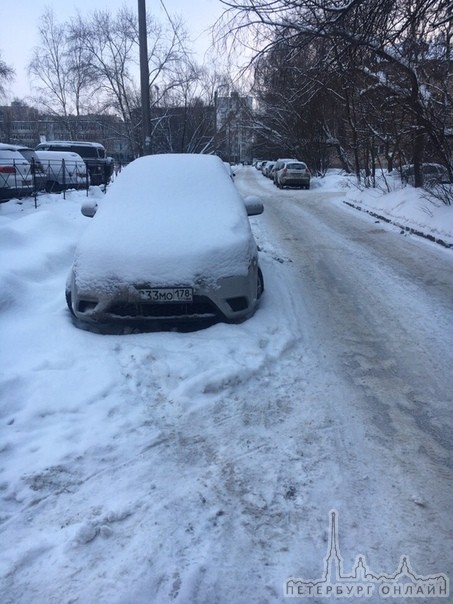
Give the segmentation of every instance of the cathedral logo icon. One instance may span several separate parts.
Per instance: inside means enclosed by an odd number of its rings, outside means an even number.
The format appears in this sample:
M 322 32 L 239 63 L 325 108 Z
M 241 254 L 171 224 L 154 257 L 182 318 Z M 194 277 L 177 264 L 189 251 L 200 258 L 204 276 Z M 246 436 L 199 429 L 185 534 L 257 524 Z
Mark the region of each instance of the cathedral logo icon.
M 306 598 L 357 598 L 364 599 L 378 596 L 384 599 L 395 598 L 447 598 L 449 594 L 449 578 L 444 574 L 438 574 L 426 576 L 417 575 L 411 567 L 408 556 L 401 556 L 397 571 L 393 574 L 378 574 L 371 571 L 366 565 L 364 555 L 357 556 L 356 561 L 350 574 L 345 572 L 339 546 L 338 529 L 338 514 L 337 510 L 331 510 L 329 521 L 329 538 L 327 552 L 324 562 L 324 571 L 320 579 L 312 580 L 307 580 L 291 577 L 287 579 L 284 585 L 284 593 L 285 597 Z

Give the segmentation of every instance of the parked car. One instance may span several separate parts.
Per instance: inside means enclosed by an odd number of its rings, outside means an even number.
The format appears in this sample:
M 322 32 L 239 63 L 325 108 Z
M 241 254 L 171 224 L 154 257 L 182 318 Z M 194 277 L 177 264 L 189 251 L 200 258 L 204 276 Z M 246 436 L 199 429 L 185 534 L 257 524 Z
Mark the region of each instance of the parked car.
M 235 174 L 231 165 L 229 162 L 224 162 L 224 165 L 228 175 L 229 175 L 232 180 L 234 180 Z
M 277 184 L 277 173 L 283 166 L 287 161 L 297 162 L 298 160 L 294 158 L 281 158 L 277 159 L 273 168 L 273 181 L 276 186 Z
M 290 187 L 295 187 L 309 189 L 310 187 L 310 171 L 304 162 L 290 161 L 286 161 L 283 165 L 276 173 L 277 185 L 279 188 Z
M 82 209 L 84 216 L 94 216 L 79 242 L 66 287 L 66 298 L 69 309 L 80 322 L 91 324 L 170 322 L 192 320 L 243 320 L 254 313 L 263 290 L 263 278 L 258 262 L 257 248 L 247 215 L 262 213 L 263 207 L 256 198 L 243 199 L 226 171 L 221 159 L 215 156 L 188 154 L 163 154 L 143 157 L 135 160 L 123 169 L 121 177 L 115 180 L 98 207 L 88 201 Z
M 269 161 L 268 163 L 267 161 L 265 168 L 263 169 L 263 173 L 266 177 L 271 178 L 271 176 L 273 173 L 273 169 L 275 165 L 275 162 L 273 161 Z
M 71 152 L 76 153 L 82 157 L 86 164 L 90 175 L 91 185 L 97 185 L 107 184 L 110 180 L 113 172 L 114 163 L 113 158 L 106 156 L 105 148 L 101 144 L 96 142 L 76 141 L 48 141 L 39 144 L 36 148 L 37 151 L 50 151 Z
M 423 174 L 424 184 L 446 183 L 450 182 L 448 172 L 445 166 L 435 163 L 423 163 L 421 166 Z M 414 185 L 415 183 L 415 179 L 414 164 L 406 165 L 401 167 L 401 176 L 404 183 Z
M 79 189 L 87 188 L 90 183 L 90 177 L 85 162 L 77 153 L 61 151 L 46 151 L 38 150 L 36 153 L 40 160 L 44 169 L 46 179 L 45 186 L 46 192 L 58 192 L 72 188 Z
M 14 150 L 5 145 L 5 149 L 0 146 L 0 200 L 5 201 L 17 197 L 24 197 L 32 194 L 34 190 L 33 183 L 33 177 L 30 163 L 16 150 Z
M 0 143 L 0 149 L 15 151 L 19 152 L 29 163 L 32 176 L 33 188 L 37 191 L 43 191 L 45 187 L 45 175 L 43 167 L 34 149 L 28 147 L 23 145 L 16 145 L 14 144 Z

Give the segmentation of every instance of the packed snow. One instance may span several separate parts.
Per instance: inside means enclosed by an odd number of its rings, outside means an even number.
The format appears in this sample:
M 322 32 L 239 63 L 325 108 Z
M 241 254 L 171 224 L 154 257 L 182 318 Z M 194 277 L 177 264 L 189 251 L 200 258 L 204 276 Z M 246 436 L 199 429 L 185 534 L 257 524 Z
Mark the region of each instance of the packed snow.
M 9 604 L 60 602 L 137 604 L 177 602 L 185 604 L 283 602 L 283 583 L 290 575 L 315 573 L 321 567 L 328 535 L 328 511 L 340 501 L 328 501 L 327 473 L 335 484 L 336 466 L 325 451 L 336 437 L 331 418 L 321 405 L 335 390 L 335 376 L 325 372 L 319 379 L 312 354 L 295 348 L 302 334 L 277 242 L 269 240 L 260 224 L 266 214 L 250 219 L 260 247 L 266 290 L 257 313 L 239 325 L 220 324 L 188 333 L 170 331 L 103 335 L 75 328 L 65 304 L 64 289 L 78 240 L 85 238 L 92 222 L 79 212 L 87 192 L 71 192 L 38 196 L 36 209 L 32 199 L 13 200 L 0 205 L 0 321 L 1 343 L 0 530 L 0 603 Z M 431 202 L 412 187 L 395 188 L 388 194 L 354 186 L 351 178 L 332 171 L 323 179 L 312 178 L 312 188 L 339 193 L 331 202 L 352 211 L 344 202 L 383 216 L 399 227 L 408 226 L 453 245 L 453 208 Z M 294 472 L 299 472 L 312 495 L 304 500 L 293 484 Z M 369 454 L 357 479 L 366 484 L 373 460 Z M 87 195 L 101 206 L 105 196 L 99 187 L 91 187 Z M 316 519 L 303 540 L 300 532 L 304 516 Z M 302 389 L 310 405 L 299 409 L 297 394 Z M 387 562 L 385 555 L 402 555 L 399 542 L 378 561 Z M 388 509 L 389 518 L 382 520 L 385 533 L 395 531 Z M 360 441 L 359 427 L 350 439 Z M 301 551 L 310 562 L 301 566 Z

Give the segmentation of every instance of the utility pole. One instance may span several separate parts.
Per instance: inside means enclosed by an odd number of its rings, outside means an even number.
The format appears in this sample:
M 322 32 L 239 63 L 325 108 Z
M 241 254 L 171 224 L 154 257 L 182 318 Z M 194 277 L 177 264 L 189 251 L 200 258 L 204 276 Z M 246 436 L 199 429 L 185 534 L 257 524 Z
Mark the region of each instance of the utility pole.
M 151 131 L 150 108 L 149 79 L 148 53 L 147 48 L 146 6 L 144 0 L 138 0 L 138 13 L 139 35 L 140 63 L 141 102 L 142 106 L 143 155 L 147 155 L 151 154 Z

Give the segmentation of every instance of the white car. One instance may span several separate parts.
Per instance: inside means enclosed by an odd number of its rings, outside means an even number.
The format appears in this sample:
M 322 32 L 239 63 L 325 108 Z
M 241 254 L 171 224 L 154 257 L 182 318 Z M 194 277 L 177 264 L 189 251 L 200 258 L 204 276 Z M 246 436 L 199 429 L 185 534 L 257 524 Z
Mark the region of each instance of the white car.
M 59 140 L 55 141 L 46 141 L 39 144 L 35 150 L 40 151 L 70 152 L 78 154 L 84 161 L 87 167 L 90 177 L 92 185 L 107 185 L 110 181 L 113 171 L 114 162 L 112 157 L 107 157 L 105 149 L 103 145 L 97 142 L 79 141 L 68 141 Z
M 45 174 L 41 163 L 35 151 L 31 148 L 24 145 L 20 145 L 0 143 L 0 151 L 6 151 L 6 150 L 19 152 L 22 156 L 30 165 L 30 171 L 32 176 L 33 192 L 36 192 L 44 190 L 45 184 Z
M 77 247 L 66 290 L 66 299 L 70 310 L 80 323 L 126 323 L 198 320 L 217 320 L 238 321 L 253 315 L 263 290 L 263 278 L 258 263 L 257 248 L 247 216 L 261 213 L 264 207 L 256 197 L 243 200 L 220 159 L 216 156 L 189 154 L 163 154 L 142 157 L 129 164 L 111 186 L 98 207 L 88 203 L 81 209 L 85 216 L 93 216 Z
M 310 170 L 304 162 L 294 161 L 285 161 L 276 174 L 276 184 L 278 188 L 291 187 L 295 187 L 309 189 L 310 187 L 310 179 L 311 177 Z
M 80 189 L 87 188 L 90 183 L 89 174 L 85 162 L 77 153 L 65 151 L 50 151 L 36 150 L 36 153 L 41 162 L 46 175 L 46 183 L 45 188 L 47 192 L 57 192 L 73 188 Z
M 13 150 L 4 145 L 0 145 L 0 201 L 5 201 L 9 199 L 31 195 L 34 191 L 33 180 L 31 165 L 17 150 Z

